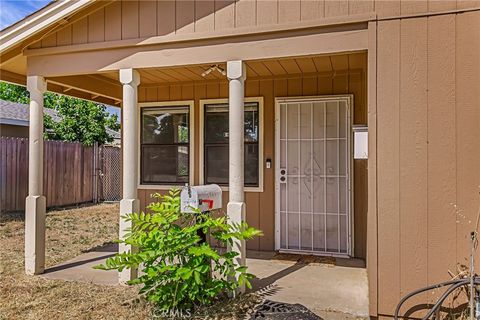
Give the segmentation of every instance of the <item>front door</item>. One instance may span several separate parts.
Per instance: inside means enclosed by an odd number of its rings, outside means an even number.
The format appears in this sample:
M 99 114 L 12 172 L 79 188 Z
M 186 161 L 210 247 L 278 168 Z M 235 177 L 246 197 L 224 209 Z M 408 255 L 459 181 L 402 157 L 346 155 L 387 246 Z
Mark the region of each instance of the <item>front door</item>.
M 350 188 L 350 142 L 351 130 L 350 126 L 351 96 L 330 96 L 326 97 L 293 99 L 277 99 L 276 120 L 276 250 L 329 255 L 348 256 L 351 252 L 350 244 L 351 232 L 350 203 L 351 199 Z

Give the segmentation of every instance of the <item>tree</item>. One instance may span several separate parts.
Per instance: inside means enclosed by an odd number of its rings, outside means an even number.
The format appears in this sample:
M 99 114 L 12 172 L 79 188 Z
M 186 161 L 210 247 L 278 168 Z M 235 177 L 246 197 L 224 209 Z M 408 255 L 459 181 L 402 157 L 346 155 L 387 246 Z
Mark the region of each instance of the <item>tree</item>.
M 117 131 L 121 128 L 118 120 L 117 115 L 110 115 L 106 110 L 105 105 L 53 93 L 47 92 L 44 96 L 44 107 L 56 110 L 58 115 L 59 119 L 53 119 L 49 114 L 44 114 L 44 134 L 46 139 L 68 141 L 78 141 L 90 146 L 97 141 L 100 145 L 114 140 L 108 133 L 106 128 Z M 19 103 L 29 103 L 29 94 L 26 88 L 8 83 L 0 82 L 0 99 L 6 100 Z
M 20 103 L 25 103 L 23 104 L 29 103 L 29 94 L 26 88 L 22 86 L 19 86 L 4 82 L 0 82 L 0 99 L 8 101 Z
M 110 115 L 106 110 L 105 105 L 95 103 L 87 101 L 50 93 L 46 95 L 45 100 L 46 105 L 54 107 L 61 119 L 60 121 L 54 121 L 50 115 L 44 115 L 44 120 L 45 135 L 47 139 L 69 141 L 79 141 L 87 145 L 91 145 L 96 142 L 100 144 L 113 141 L 113 137 L 109 135 L 106 129 L 109 128 L 116 131 L 121 128 L 116 115 Z

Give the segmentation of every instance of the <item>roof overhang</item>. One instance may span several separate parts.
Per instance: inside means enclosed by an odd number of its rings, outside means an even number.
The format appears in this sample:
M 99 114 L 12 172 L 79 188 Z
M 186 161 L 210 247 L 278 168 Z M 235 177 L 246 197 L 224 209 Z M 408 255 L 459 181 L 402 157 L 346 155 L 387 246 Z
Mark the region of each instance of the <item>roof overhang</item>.
M 25 85 L 28 68 L 25 52 L 28 47 L 43 39 L 50 34 L 57 31 L 112 2 L 114 0 L 53 0 L 49 4 L 14 24 L 0 31 L 0 80 L 20 85 Z M 118 105 L 121 98 L 121 88 L 119 83 L 110 83 L 96 79 L 88 79 L 86 88 L 78 85 L 79 79 L 65 77 L 56 79 L 47 77 L 48 91 L 54 92 L 100 103 Z
M 63 1 L 55 1 L 31 15 L 5 29 L 0 32 L 0 55 L 2 55 L 19 44 L 23 43 L 23 41 L 36 34 L 43 31 L 54 24 L 62 25 L 63 19 L 75 13 L 89 5 L 90 5 L 95 1 L 87 0 L 67 0 Z

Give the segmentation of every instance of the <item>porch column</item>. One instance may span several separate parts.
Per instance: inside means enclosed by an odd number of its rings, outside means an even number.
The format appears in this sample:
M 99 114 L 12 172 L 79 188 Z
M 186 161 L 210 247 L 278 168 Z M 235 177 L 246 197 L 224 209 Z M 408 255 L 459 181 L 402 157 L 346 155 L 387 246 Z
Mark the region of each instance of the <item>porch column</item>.
M 138 142 L 138 102 L 137 93 L 140 80 L 139 74 L 136 70 L 130 69 L 120 69 L 120 80 L 123 86 L 123 98 L 122 115 L 123 119 L 122 130 L 122 140 L 123 144 L 122 148 L 123 162 L 123 196 L 120 205 L 119 238 L 123 239 L 127 229 L 131 227 L 130 223 L 124 221 L 121 216 L 139 211 L 139 201 L 137 197 L 138 171 L 138 152 L 137 148 Z M 137 277 L 137 269 L 126 269 L 119 273 L 119 282 L 124 283 Z M 123 244 L 119 244 L 119 253 L 135 250 L 133 247 Z
M 46 199 L 43 193 L 43 112 L 44 99 L 43 95 L 46 90 L 46 83 L 44 78 L 40 76 L 27 76 L 27 89 L 30 94 L 29 138 L 28 185 L 28 195 L 26 199 L 25 218 L 25 273 L 31 275 L 40 274 L 44 272 L 45 257 L 45 227 L 46 205 Z
M 227 75 L 229 82 L 229 202 L 227 206 L 227 212 L 229 220 L 234 223 L 239 223 L 245 220 L 244 183 L 244 82 L 246 78 L 246 69 L 243 61 L 227 61 Z M 231 249 L 239 253 L 236 259 L 238 265 L 246 265 L 246 251 L 245 240 L 235 240 Z M 244 292 L 245 288 L 244 286 L 238 289 L 240 292 Z

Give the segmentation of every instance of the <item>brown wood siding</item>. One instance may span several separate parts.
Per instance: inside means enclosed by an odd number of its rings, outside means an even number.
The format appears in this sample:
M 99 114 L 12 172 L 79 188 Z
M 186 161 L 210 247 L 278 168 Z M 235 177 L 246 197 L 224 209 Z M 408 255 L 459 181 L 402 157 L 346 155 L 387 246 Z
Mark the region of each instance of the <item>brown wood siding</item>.
M 24 138 L 28 138 L 29 132 L 29 127 L 27 126 L 23 126 L 4 124 L 0 124 L 0 137 L 13 137 Z
M 161 0 L 156 1 L 146 0 L 121 0 L 94 11 L 90 15 L 63 28 L 44 39 L 41 43 L 30 48 L 61 46 L 65 45 L 150 37 L 179 33 L 188 33 L 193 34 L 198 32 L 270 25 L 284 24 L 309 20 L 317 20 L 327 17 L 334 17 L 352 14 L 371 13 L 373 9 L 373 1 L 355 0 L 332 1 L 316 0 L 281 0 L 277 1 L 265 0 Z
M 275 162 L 274 117 L 274 97 L 301 96 L 312 96 L 316 95 L 352 93 L 354 97 L 354 124 L 366 124 L 366 73 L 358 71 L 358 65 L 366 66 L 366 55 L 361 55 L 361 61 L 355 63 L 357 69 L 348 72 L 349 64 L 348 59 L 340 63 L 344 63 L 346 71 L 306 77 L 273 78 L 262 80 L 246 80 L 246 96 L 253 97 L 264 97 L 264 159 L 270 158 Z M 206 99 L 228 98 L 228 82 L 218 82 L 200 83 L 176 85 L 139 87 L 139 101 L 146 102 L 184 100 L 195 100 L 194 112 L 195 126 L 195 151 L 194 155 L 195 161 L 194 180 L 197 184 L 199 180 L 199 151 L 198 147 L 200 133 L 199 128 L 199 100 Z M 275 199 L 274 170 L 264 168 L 264 192 L 246 192 L 247 216 L 247 223 L 264 231 L 264 236 L 249 242 L 247 248 L 255 250 L 273 250 L 275 241 L 274 218 Z M 367 174 L 365 161 L 355 161 L 354 165 L 355 197 L 354 203 L 355 225 L 355 256 L 365 258 L 366 246 L 366 231 L 367 191 L 366 184 Z M 151 195 L 160 190 L 140 189 L 139 196 L 142 210 L 145 210 L 145 206 L 152 201 Z M 228 201 L 228 192 L 224 192 L 224 206 Z
M 94 11 L 89 16 L 64 27 L 30 48 L 49 47 L 104 41 L 141 38 L 179 33 L 186 33 L 193 34 L 198 32 L 270 25 L 279 25 L 303 21 L 371 13 L 376 13 L 380 18 L 404 15 L 431 13 L 460 9 L 466 9 L 480 6 L 480 0 L 236 0 L 127 0 L 120 0 Z
M 480 11 L 465 13 L 378 22 L 377 55 L 377 130 L 378 224 L 378 312 L 382 315 L 392 315 L 395 307 L 401 297 L 416 288 L 450 279 L 449 270 L 455 272 L 457 264 L 468 264 L 469 247 L 468 236 L 473 229 L 479 203 L 480 163 L 480 73 Z M 424 10 L 424 2 L 402 3 L 401 9 L 416 12 Z M 425 303 L 432 296 L 424 296 L 414 301 Z M 440 6 L 452 5 L 448 1 Z

